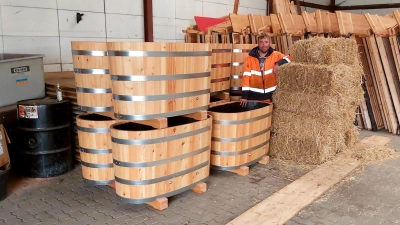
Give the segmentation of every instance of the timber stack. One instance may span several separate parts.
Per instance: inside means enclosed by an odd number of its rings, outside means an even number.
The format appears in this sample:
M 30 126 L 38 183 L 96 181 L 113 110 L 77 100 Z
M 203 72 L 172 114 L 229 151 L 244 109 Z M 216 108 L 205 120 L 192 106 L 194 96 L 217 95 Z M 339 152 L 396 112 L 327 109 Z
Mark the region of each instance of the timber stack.
M 394 134 L 399 134 L 398 123 L 400 119 L 400 79 L 399 38 L 400 14 L 398 10 L 394 10 L 393 13 L 383 16 L 368 14 L 357 14 L 339 11 L 331 12 L 320 10 L 310 13 L 305 11 L 297 12 L 293 4 L 286 0 L 273 1 L 273 13 L 269 15 L 258 15 L 254 14 L 242 15 L 233 13 L 221 18 L 225 20 L 212 26 L 202 27 L 201 21 L 183 31 L 186 37 L 184 42 L 205 43 L 228 43 L 233 45 L 232 58 L 236 57 L 234 49 L 249 49 L 244 46 L 239 47 L 234 45 L 248 45 L 255 46 L 257 42 L 257 36 L 261 33 L 268 33 L 271 37 L 271 44 L 279 51 L 288 55 L 292 54 L 293 45 L 298 41 L 313 37 L 336 38 L 343 37 L 353 39 L 357 41 L 360 62 L 362 66 L 364 97 L 357 110 L 356 121 L 358 128 L 376 131 L 385 129 Z M 239 61 L 232 59 L 230 97 L 231 100 L 238 100 L 240 96 L 240 74 L 241 66 Z M 221 34 L 225 38 L 220 38 Z

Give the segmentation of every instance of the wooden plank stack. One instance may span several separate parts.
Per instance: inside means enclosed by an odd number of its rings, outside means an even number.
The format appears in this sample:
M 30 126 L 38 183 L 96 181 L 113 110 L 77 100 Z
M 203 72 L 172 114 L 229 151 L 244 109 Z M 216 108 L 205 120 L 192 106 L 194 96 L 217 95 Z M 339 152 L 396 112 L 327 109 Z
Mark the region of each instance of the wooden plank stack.
M 365 90 L 365 99 L 357 110 L 356 122 L 359 128 L 374 130 L 385 129 L 394 134 L 400 133 L 399 123 L 400 119 L 400 84 L 399 80 L 400 70 L 400 44 L 399 39 L 400 13 L 395 9 L 392 14 L 382 16 L 367 14 L 363 15 L 339 11 L 333 12 L 317 10 L 313 13 L 303 12 L 299 16 L 295 11 L 295 7 L 286 0 L 274 1 L 273 10 L 274 14 L 267 15 L 243 15 L 229 14 L 229 21 L 224 23 L 222 31 L 214 31 L 218 25 L 211 27 L 204 33 L 205 37 L 211 36 L 215 33 L 223 32 L 229 39 L 215 39 L 209 38 L 185 40 L 196 42 L 219 42 L 223 40 L 235 44 L 257 44 L 257 35 L 263 31 L 271 36 L 271 42 L 279 52 L 290 55 L 293 45 L 296 41 L 317 36 L 329 38 L 343 37 L 356 39 L 359 50 L 359 61 L 363 68 L 363 86 Z M 234 90 L 240 88 L 231 77 L 231 99 L 237 100 Z M 195 26 L 189 28 L 183 32 L 194 33 L 198 32 Z

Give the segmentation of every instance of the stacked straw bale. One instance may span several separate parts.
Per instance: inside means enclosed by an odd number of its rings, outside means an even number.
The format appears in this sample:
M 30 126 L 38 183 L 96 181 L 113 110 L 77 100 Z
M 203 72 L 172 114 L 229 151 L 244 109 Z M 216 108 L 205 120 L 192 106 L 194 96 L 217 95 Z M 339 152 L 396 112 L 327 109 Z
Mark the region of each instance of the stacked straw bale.
M 362 69 L 357 59 L 357 45 L 355 40 L 340 38 L 317 38 L 309 39 L 295 42 L 292 51 L 294 61 L 281 67 L 278 71 L 278 86 L 274 96 L 274 103 L 275 107 L 272 125 L 273 135 L 271 139 L 271 155 L 283 159 L 287 159 L 309 164 L 320 164 L 357 142 L 358 132 L 353 123 L 356 115 L 356 109 L 361 103 L 363 96 L 363 90 L 361 86 Z

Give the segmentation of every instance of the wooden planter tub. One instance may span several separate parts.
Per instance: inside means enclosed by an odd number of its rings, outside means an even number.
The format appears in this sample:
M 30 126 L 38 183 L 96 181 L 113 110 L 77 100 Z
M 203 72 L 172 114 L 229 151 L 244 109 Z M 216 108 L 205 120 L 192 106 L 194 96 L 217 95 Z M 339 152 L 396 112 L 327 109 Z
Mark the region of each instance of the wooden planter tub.
M 167 118 L 167 123 L 166 127 L 157 129 L 150 126 L 133 122 L 126 122 L 117 123 L 111 126 L 112 148 L 113 152 L 115 175 L 115 186 L 116 192 L 121 200 L 129 203 L 138 204 L 145 203 L 150 204 L 193 188 L 207 179 L 209 175 L 211 135 L 211 117 L 204 111 L 203 121 L 184 116 L 180 116 Z
M 86 183 L 93 185 L 108 185 L 114 183 L 114 174 L 111 139 L 110 126 L 116 122 L 116 120 L 109 117 L 97 114 L 82 114 L 76 117 L 79 143 L 80 149 L 80 154 L 82 171 L 82 175 Z
M 211 51 L 208 44 L 188 43 L 149 43 L 127 42 L 108 42 L 108 51 L 112 84 L 114 108 L 115 117 L 118 119 L 129 120 L 149 120 L 157 118 L 176 116 L 197 112 L 201 110 L 207 110 L 210 100 L 210 89 Z
M 229 92 L 230 88 L 231 63 L 232 61 L 232 44 L 209 44 L 212 51 L 211 74 L 211 95 L 220 94 L 224 92 Z
M 248 171 L 248 166 L 260 161 L 264 162 L 269 149 L 269 142 L 272 113 L 272 105 L 267 103 L 259 102 L 248 102 L 246 107 L 242 107 L 239 102 L 231 102 L 226 104 L 210 108 L 208 112 L 213 118 L 213 123 L 211 149 L 211 168 L 219 170 L 233 171 L 241 175 L 247 175 Z
M 230 88 L 231 100 L 238 100 L 241 98 L 234 98 L 237 96 L 241 96 L 242 90 L 242 83 L 243 67 L 245 60 L 252 48 L 256 47 L 258 45 L 254 44 L 233 44 L 232 57 L 232 64 Z
M 111 82 L 109 72 L 109 66 L 107 54 L 107 46 L 106 42 L 92 42 L 72 41 L 71 43 L 73 62 L 75 76 L 77 97 L 77 102 L 79 106 L 79 110 L 94 112 L 109 112 L 113 110 L 112 97 Z

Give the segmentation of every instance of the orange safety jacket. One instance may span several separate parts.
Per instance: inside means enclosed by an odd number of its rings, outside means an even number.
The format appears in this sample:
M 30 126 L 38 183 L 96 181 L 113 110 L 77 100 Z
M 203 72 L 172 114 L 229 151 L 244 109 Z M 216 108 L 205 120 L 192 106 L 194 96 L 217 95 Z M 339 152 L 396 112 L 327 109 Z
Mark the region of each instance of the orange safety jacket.
M 255 47 L 250 51 L 249 55 L 245 60 L 243 73 L 242 80 L 242 99 L 268 101 L 272 101 L 272 95 L 276 88 L 277 83 L 276 79 L 276 75 L 273 71 L 274 64 L 282 65 L 290 62 L 289 56 L 286 56 L 270 47 L 267 52 L 266 57 L 261 57 L 258 53 L 259 47 Z M 262 77 L 262 70 L 264 74 Z

